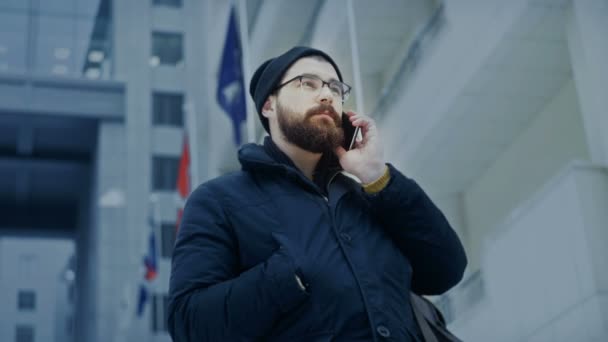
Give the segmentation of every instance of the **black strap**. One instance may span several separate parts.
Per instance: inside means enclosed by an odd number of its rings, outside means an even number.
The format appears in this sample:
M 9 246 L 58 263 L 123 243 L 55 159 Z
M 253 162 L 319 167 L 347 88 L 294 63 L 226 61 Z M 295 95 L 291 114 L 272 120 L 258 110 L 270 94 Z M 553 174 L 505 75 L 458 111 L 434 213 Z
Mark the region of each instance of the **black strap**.
M 422 314 L 420 310 L 419 305 L 418 298 L 413 295 L 411 297 L 410 295 L 412 308 L 417 322 L 423 336 L 425 342 L 439 342 L 435 335 L 432 329 L 429 325 L 427 321 Z

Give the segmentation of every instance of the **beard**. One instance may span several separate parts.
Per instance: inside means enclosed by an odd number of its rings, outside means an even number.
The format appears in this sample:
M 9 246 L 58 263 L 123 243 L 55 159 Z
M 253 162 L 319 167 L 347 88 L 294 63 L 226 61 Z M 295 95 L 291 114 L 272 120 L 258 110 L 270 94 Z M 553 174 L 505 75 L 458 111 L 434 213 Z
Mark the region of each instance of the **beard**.
M 277 109 L 278 125 L 287 141 L 304 150 L 315 153 L 333 153 L 335 148 L 342 145 L 344 140 L 344 134 L 341 123 L 343 119 L 337 113 L 331 105 L 326 105 L 322 104 L 308 110 L 303 117 L 292 111 L 284 107 L 277 101 Z M 333 120 L 329 121 L 325 118 L 317 117 L 321 115 L 329 115 Z

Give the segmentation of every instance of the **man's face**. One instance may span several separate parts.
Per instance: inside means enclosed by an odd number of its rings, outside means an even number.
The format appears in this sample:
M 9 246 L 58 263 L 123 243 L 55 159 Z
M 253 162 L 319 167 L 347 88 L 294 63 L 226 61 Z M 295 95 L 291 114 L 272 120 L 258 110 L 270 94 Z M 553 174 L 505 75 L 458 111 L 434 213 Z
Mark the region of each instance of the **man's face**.
M 305 150 L 316 153 L 334 152 L 332 151 L 343 143 L 344 133 L 341 125 L 342 99 L 334 96 L 328 86 L 324 85 L 318 92 L 313 92 L 300 88 L 300 81 L 296 80 L 282 87 L 276 97 L 276 110 L 277 122 L 283 136 L 291 143 Z M 314 75 L 327 82 L 339 79 L 335 70 L 331 64 L 319 57 L 306 57 L 295 62 L 285 74 L 281 83 L 300 75 Z

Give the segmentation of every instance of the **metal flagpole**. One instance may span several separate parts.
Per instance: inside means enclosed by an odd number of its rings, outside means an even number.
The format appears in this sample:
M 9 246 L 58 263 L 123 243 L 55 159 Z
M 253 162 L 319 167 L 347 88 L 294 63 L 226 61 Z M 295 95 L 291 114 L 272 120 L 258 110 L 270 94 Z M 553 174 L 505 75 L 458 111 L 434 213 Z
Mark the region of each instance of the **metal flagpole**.
M 243 73 L 244 87 L 246 107 L 247 139 L 250 143 L 256 142 L 255 120 L 256 120 L 255 114 L 252 109 L 251 102 L 247 91 L 250 80 L 249 53 L 249 34 L 248 30 L 247 7 L 246 0 L 239 0 L 238 14 L 239 20 L 239 33 L 241 45 L 241 54 L 242 58 L 241 60 Z
M 347 0 L 347 12 L 349 33 L 351 50 L 352 64 L 353 68 L 354 86 L 356 105 L 356 109 L 359 114 L 366 114 L 364 106 L 363 91 L 360 72 L 359 55 L 357 36 L 355 22 L 355 16 L 353 6 L 353 0 Z
M 199 175 L 198 152 L 198 136 L 196 112 L 195 107 L 192 101 L 187 101 L 183 109 L 185 112 L 186 116 L 185 124 L 186 128 L 185 132 L 187 136 L 190 158 L 189 172 L 190 190 L 196 187 L 199 183 L 200 173 Z
M 157 301 L 158 297 L 155 295 L 158 291 L 158 282 L 156 281 L 160 272 L 160 257 L 161 250 L 160 246 L 162 234 L 162 222 L 161 207 L 160 198 L 155 193 L 152 197 L 153 211 L 153 226 L 154 246 L 152 250 L 154 254 L 152 257 L 155 261 L 156 265 L 156 269 L 157 275 L 155 279 L 153 279 L 148 288 L 151 289 L 150 298 L 150 304 L 154 306 L 153 301 Z M 162 310 L 156 310 L 156 317 L 154 317 L 154 322 L 162 322 L 163 318 L 163 314 Z

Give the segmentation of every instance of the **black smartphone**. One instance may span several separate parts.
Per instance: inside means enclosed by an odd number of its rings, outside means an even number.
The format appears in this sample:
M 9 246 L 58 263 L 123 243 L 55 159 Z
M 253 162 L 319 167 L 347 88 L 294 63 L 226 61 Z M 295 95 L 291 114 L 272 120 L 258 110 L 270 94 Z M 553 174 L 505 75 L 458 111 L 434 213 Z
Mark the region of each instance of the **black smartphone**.
M 360 128 L 352 125 L 348 116 L 344 113 L 342 113 L 342 125 L 344 132 L 344 140 L 343 145 L 344 149 L 348 151 L 348 150 L 352 149 L 356 141 L 356 139 L 359 133 Z

